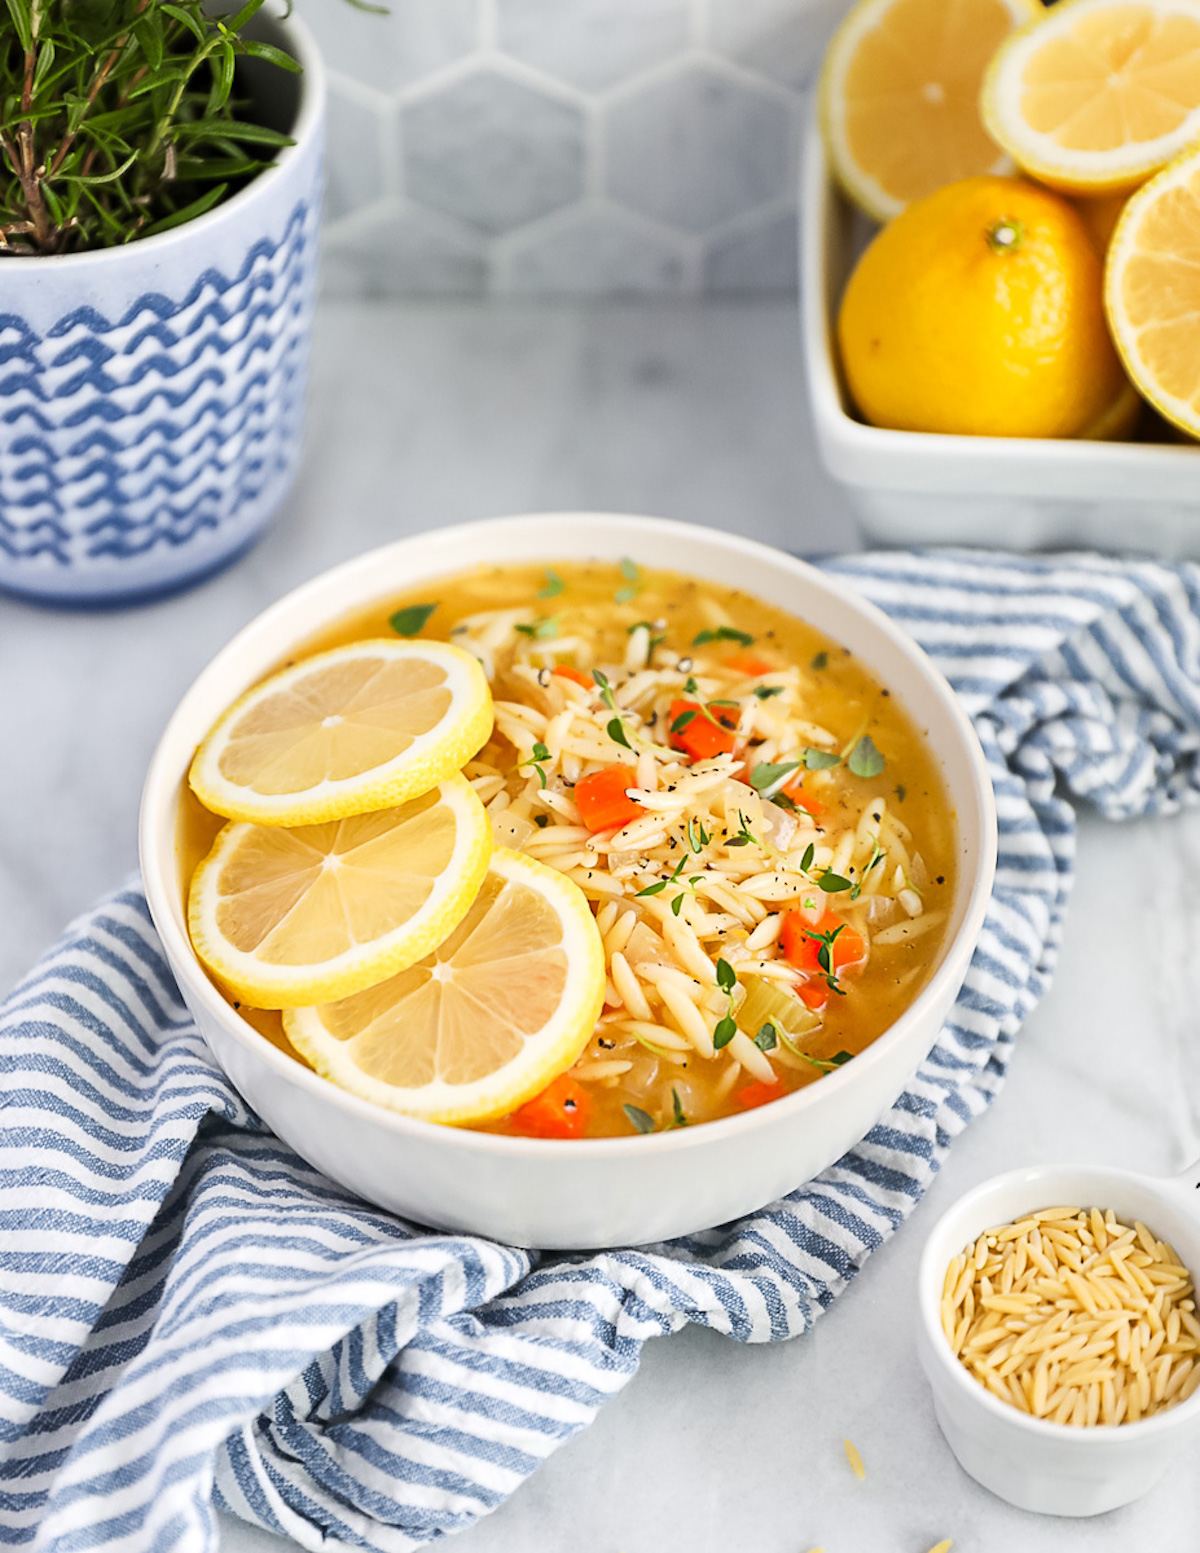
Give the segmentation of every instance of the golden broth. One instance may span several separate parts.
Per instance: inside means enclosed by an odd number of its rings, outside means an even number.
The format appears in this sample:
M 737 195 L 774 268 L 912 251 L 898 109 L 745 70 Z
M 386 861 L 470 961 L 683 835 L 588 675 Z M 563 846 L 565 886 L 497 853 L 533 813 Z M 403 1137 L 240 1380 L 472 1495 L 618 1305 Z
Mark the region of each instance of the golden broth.
M 681 653 L 717 619 L 754 638 L 755 650 L 803 670 L 804 714 L 846 746 L 867 733 L 887 762 L 878 778 L 857 778 L 845 766 L 805 774 L 805 786 L 818 785 L 824 812 L 819 823 L 829 830 L 854 824 L 867 799 L 880 794 L 912 833 L 911 850 L 922 857 L 926 871 L 921 888 L 925 909 L 950 915 L 955 889 L 955 824 L 937 767 L 921 733 L 891 695 L 841 646 L 781 610 L 741 591 L 663 571 L 641 571 L 635 587 L 617 566 L 607 563 L 556 562 L 547 565 L 485 566 L 398 593 L 315 634 L 277 668 L 317 651 L 366 638 L 395 636 L 388 621 L 397 610 L 411 604 L 438 604 L 418 635 L 447 641 L 465 618 L 486 610 L 522 607 L 534 618 L 557 617 L 561 636 L 586 629 L 595 664 L 621 663 L 631 628 L 640 620 L 654 621 L 669 648 Z M 803 1049 L 819 1061 L 863 1051 L 912 1003 L 939 959 L 946 930 L 943 925 L 905 942 L 875 947 L 862 974 L 846 973 L 843 996 L 829 997 L 822 1026 Z M 720 1064 L 694 1055 L 669 1066 L 647 1084 L 644 1072 L 586 1084 L 591 1098 L 590 1136 L 629 1135 L 628 1105 L 646 1109 L 674 1090 L 691 1121 L 741 1112 L 740 1088 L 713 1100 Z M 180 878 L 183 891 L 224 821 L 206 812 L 188 790 L 180 804 L 178 836 Z M 276 1012 L 246 1008 L 229 999 L 249 1023 L 298 1061 Z M 801 1063 L 777 1068 L 782 1094 L 819 1080 L 823 1070 Z M 500 735 L 480 754 L 515 766 L 516 754 Z M 487 1127 L 500 1132 L 519 1130 L 506 1118 Z M 547 598 L 547 578 L 561 579 L 561 591 Z M 842 912 L 845 895 L 828 899 L 830 908 Z

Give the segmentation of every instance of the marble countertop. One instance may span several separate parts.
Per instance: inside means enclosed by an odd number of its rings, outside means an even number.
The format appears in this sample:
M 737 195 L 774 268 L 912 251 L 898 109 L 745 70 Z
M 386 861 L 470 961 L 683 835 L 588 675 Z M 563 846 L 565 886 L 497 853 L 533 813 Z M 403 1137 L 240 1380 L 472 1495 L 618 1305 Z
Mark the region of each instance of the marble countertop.
M 136 813 L 142 773 L 175 700 L 215 649 L 270 600 L 336 560 L 424 527 L 508 512 L 585 507 L 653 513 L 727 527 L 797 550 L 853 547 L 854 520 L 818 464 L 805 416 L 793 308 L 783 304 L 569 308 L 326 304 L 319 314 L 307 457 L 295 494 L 266 541 L 235 569 L 183 597 L 117 614 L 61 614 L 0 600 L 0 683 L 6 731 L 0 777 L 0 992 L 6 990 L 69 920 L 136 867 Z M 533 1547 L 591 1553 L 920 1553 L 949 1536 L 957 1553 L 1194 1553 L 1200 1538 L 1200 1472 L 1186 1459 L 1141 1503 L 1087 1523 L 1034 1517 L 1003 1505 L 962 1474 L 939 1435 L 912 1344 L 914 1274 L 925 1229 L 953 1198 L 983 1177 L 1024 1162 L 1077 1159 L 1174 1172 L 1200 1154 L 1200 954 L 1200 811 L 1173 819 L 1112 826 L 1085 814 L 1079 831 L 1079 874 L 1056 983 L 1021 1035 L 1010 1080 L 992 1109 L 957 1141 L 942 1176 L 912 1218 L 804 1340 L 754 1349 L 696 1330 L 648 1344 L 640 1374 L 603 1414 L 492 1516 L 456 1539 L 461 1553 L 528 1553 Z M 282 1551 L 281 1541 L 223 1518 L 225 1553 Z M 867 1462 L 863 1484 L 848 1471 L 840 1442 L 849 1435 Z

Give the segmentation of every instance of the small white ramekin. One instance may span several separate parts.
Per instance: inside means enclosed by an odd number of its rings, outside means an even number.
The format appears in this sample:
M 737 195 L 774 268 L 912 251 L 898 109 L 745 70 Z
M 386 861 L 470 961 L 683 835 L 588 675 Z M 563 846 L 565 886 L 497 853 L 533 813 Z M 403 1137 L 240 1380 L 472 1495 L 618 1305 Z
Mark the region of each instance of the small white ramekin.
M 187 692 L 166 728 L 145 781 L 140 827 L 141 866 L 151 912 L 182 993 L 214 1054 L 232 1081 L 273 1130 L 316 1167 L 369 1200 L 425 1224 L 478 1233 L 520 1245 L 579 1249 L 654 1241 L 721 1223 L 758 1208 L 826 1168 L 870 1130 L 932 1047 L 963 980 L 990 899 L 996 852 L 996 822 L 990 779 L 974 730 L 946 681 L 905 632 L 844 584 L 785 554 L 730 534 L 659 520 L 607 514 L 567 513 L 517 517 L 428 532 L 364 555 L 320 576 L 270 607 L 218 654 Z M 414 587 L 436 594 L 437 581 L 472 565 L 595 558 L 614 561 L 627 557 L 747 591 L 794 614 L 846 647 L 891 690 L 930 741 L 957 823 L 959 876 L 947 938 L 930 981 L 891 1027 L 851 1063 L 784 1099 L 734 1118 L 642 1137 L 562 1141 L 510 1137 L 433 1124 L 389 1111 L 337 1088 L 263 1038 L 224 1000 L 202 969 L 187 937 L 176 835 L 177 805 L 195 748 L 214 721 L 241 693 L 315 634 L 350 613 Z
M 931 1387 L 938 1424 L 960 1465 L 981 1485 L 1020 1509 L 1080 1518 L 1100 1514 L 1147 1494 L 1187 1443 L 1200 1439 L 1200 1391 L 1175 1408 L 1127 1426 L 1079 1428 L 1036 1419 L 994 1397 L 956 1358 L 941 1328 L 940 1313 L 946 1267 L 979 1233 L 1043 1208 L 1067 1204 L 1113 1210 L 1126 1223 L 1139 1220 L 1172 1245 L 1187 1267 L 1200 1271 L 1200 1162 L 1178 1178 L 1155 1179 L 1111 1167 L 1032 1166 L 990 1179 L 961 1198 L 939 1220 L 928 1236 L 918 1271 L 918 1353 Z
M 1030 550 L 1075 547 L 1152 553 L 1167 558 L 1200 558 L 1200 447 L 1188 444 L 970 437 L 881 429 L 866 424 L 852 414 L 836 353 L 835 322 L 844 284 L 869 234 L 868 222 L 853 211 L 831 177 L 815 112 L 805 142 L 801 196 L 800 261 L 803 355 L 816 440 L 826 469 L 841 483 L 868 541 L 885 545 L 966 544 Z

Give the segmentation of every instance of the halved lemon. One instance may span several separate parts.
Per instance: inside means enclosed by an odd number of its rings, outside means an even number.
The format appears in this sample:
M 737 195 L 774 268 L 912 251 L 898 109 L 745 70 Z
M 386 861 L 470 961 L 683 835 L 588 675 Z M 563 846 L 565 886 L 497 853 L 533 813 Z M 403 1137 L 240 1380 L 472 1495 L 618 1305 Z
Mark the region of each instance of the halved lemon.
M 1146 184 L 1129 202 L 1110 243 L 1105 280 L 1105 304 L 1109 325 L 1126 370 L 1144 397 L 1168 420 L 1194 438 L 1200 437 L 1200 152 L 1189 152 Z
M 1029 174 L 1070 192 L 1093 193 L 1134 189 L 1200 134 L 1200 0 L 1066 0 L 1002 43 L 987 71 L 982 96 L 983 121 L 990 133 Z
M 198 749 L 188 779 L 203 805 L 230 818 L 261 824 L 294 826 L 339 818 L 400 803 L 429 789 L 462 766 L 485 744 L 494 720 L 490 692 L 479 661 L 457 647 L 437 641 L 366 640 L 308 657 L 254 687 L 225 713 Z
M 580 889 L 563 875 L 516 852 L 497 848 L 480 893 L 458 928 L 425 959 L 380 985 L 335 1003 L 287 1011 L 283 1021 L 292 1044 L 320 1074 L 355 1094 L 389 1108 L 440 1123 L 469 1124 L 505 1115 L 536 1093 L 575 1062 L 593 1033 L 605 994 L 604 950 L 593 914 Z
M 224 827 L 192 878 L 189 899 L 189 929 L 198 957 L 242 1000 L 259 1008 L 281 1008 L 322 1002 L 370 987 L 419 960 L 455 928 L 471 905 L 486 873 L 492 842 L 486 811 L 466 780 L 456 773 L 423 795 L 397 807 L 292 829 L 235 822 Z
M 976 175 L 1012 172 L 1011 162 L 986 134 L 979 114 L 979 90 L 989 58 L 1007 34 L 1043 11 L 1037 0 L 859 0 L 838 29 L 826 54 L 820 82 L 821 122 L 827 149 L 837 177 L 854 200 L 880 222 L 893 218 L 910 202 L 952 182 Z

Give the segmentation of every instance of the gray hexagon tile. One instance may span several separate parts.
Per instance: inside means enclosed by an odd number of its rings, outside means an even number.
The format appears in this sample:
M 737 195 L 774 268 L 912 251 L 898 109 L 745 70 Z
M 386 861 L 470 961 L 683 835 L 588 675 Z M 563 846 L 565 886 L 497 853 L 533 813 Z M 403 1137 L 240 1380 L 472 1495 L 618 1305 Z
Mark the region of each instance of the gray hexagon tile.
M 713 49 L 793 89 L 801 89 L 815 78 L 826 43 L 851 4 L 851 0 L 708 0 L 708 42 Z
M 335 77 L 331 80 L 328 102 L 328 143 L 324 213 L 326 220 L 336 220 L 379 199 L 384 194 L 383 155 L 384 116 L 390 111 L 386 101 L 372 101 L 348 90 Z
M 328 66 L 348 78 L 389 94 L 465 56 L 476 47 L 478 28 L 478 0 L 394 0 L 387 15 L 358 10 L 344 0 L 314 0 L 301 6 L 303 19 L 312 30 Z
M 406 192 L 417 201 L 488 233 L 501 233 L 575 202 L 583 193 L 585 173 L 585 121 L 580 109 L 486 69 L 453 81 L 401 109 L 401 142 Z
M 686 258 L 679 245 L 657 235 L 636 230 L 609 211 L 581 211 L 550 231 L 532 234 L 506 259 L 497 289 L 508 293 L 603 296 L 673 293 L 682 290 L 686 276 Z
M 790 208 L 755 226 L 727 234 L 713 241 L 704 258 L 702 289 L 711 293 L 736 294 L 789 293 L 796 289 L 798 281 L 798 238 L 796 214 Z
M 487 289 L 488 263 L 481 241 L 442 230 L 427 215 L 390 199 L 330 228 L 322 249 L 322 284 L 326 294 L 367 298 L 404 294 L 476 295 Z
M 497 0 L 498 43 L 505 52 L 559 79 L 589 91 L 605 88 L 680 51 L 688 43 L 690 0 Z
M 608 192 L 621 203 L 686 231 L 703 232 L 785 193 L 789 174 L 790 115 L 784 103 L 703 65 L 654 82 L 609 107 L 605 118 Z

